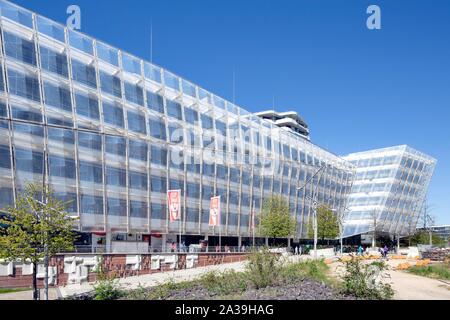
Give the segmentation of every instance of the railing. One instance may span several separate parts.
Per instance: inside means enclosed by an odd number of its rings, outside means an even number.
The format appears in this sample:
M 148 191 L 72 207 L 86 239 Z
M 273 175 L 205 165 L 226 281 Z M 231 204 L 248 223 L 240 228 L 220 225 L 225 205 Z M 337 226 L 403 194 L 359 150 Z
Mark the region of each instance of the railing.
M 111 245 L 77 245 L 71 250 L 65 250 L 59 254 L 75 253 L 80 254 L 89 254 L 112 253 L 120 254 L 127 253 L 131 254 L 134 253 L 144 254 L 157 253 L 246 253 L 262 249 L 264 246 L 222 246 L 202 246 L 198 245 L 182 246 L 178 246 L 172 248 L 170 244 L 166 246 L 149 246 L 144 248 L 141 246 L 135 246 L 130 242 L 130 246 L 126 248 L 126 251 L 118 250 Z M 292 251 L 294 254 L 294 248 L 289 249 L 286 247 L 269 247 L 269 250 L 273 251 L 284 252 Z

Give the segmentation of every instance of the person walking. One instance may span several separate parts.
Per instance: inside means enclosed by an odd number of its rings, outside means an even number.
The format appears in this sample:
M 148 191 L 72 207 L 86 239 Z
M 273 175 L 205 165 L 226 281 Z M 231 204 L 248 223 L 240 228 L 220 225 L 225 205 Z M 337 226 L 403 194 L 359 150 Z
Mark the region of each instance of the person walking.
M 363 249 L 362 245 L 359 245 L 358 250 L 358 255 L 361 256 L 363 255 Z
M 387 258 L 387 255 L 389 250 L 387 246 L 388 245 L 385 245 L 383 250 L 384 254 L 384 258 Z

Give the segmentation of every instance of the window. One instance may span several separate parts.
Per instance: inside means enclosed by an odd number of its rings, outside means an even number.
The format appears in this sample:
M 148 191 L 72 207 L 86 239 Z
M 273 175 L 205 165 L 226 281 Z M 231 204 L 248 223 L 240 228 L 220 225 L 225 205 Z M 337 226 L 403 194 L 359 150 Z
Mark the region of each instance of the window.
M 164 120 L 161 118 L 150 118 L 149 121 L 150 135 L 155 138 L 157 138 L 162 140 L 166 140 L 166 128 Z
M 118 66 L 118 52 L 117 50 L 97 41 L 96 43 L 97 45 L 97 54 L 98 58 L 115 66 Z
M 125 187 L 126 185 L 126 171 L 123 169 L 116 168 L 112 167 L 107 167 L 106 169 L 106 173 L 107 185 L 117 186 L 121 187 Z
M 203 114 L 201 115 L 202 127 L 202 128 L 207 129 L 213 129 L 213 120 L 210 116 Z
M 152 110 L 162 113 L 164 113 L 164 105 L 163 98 L 161 95 L 148 91 L 147 92 L 147 107 Z
M 11 169 L 10 150 L 9 146 L 1 145 L 0 146 L 0 167 L 2 168 L 6 168 Z
M 23 62 L 31 65 L 36 66 L 36 57 L 35 46 L 34 41 L 27 40 L 8 32 L 4 31 L 4 39 L 3 37 L 5 48 L 5 54 L 10 57 L 14 58 Z
M 151 203 L 151 218 L 154 219 L 160 220 L 164 220 L 166 216 L 166 206 L 162 204 L 158 203 Z
M 108 197 L 107 200 L 107 214 L 113 216 L 126 216 L 127 214 L 127 206 L 126 201 L 127 200 Z
M 202 199 L 205 200 L 210 200 L 212 196 L 213 198 L 214 192 L 214 188 L 210 186 L 204 185 L 202 187 Z
M 69 88 L 62 85 L 56 85 L 49 82 L 44 82 L 45 101 L 46 105 L 58 108 L 67 111 L 72 112 L 72 108 L 71 97 Z
M 152 145 L 151 148 L 151 163 L 154 164 L 158 165 L 167 166 L 167 149 Z
M 199 209 L 197 208 L 193 208 L 187 207 L 186 210 L 186 221 L 189 222 L 199 222 Z
M 44 135 L 43 127 L 39 125 L 26 124 L 14 123 L 13 126 L 14 132 L 26 134 L 41 137 L 45 136 Z
M 171 142 L 176 143 L 182 143 L 183 141 L 184 136 L 183 135 L 183 131 L 184 131 L 182 127 L 176 123 L 172 123 L 174 124 L 169 124 L 169 138 Z
M 78 143 L 79 147 L 83 147 L 88 149 L 101 151 L 102 149 L 102 140 L 100 135 L 98 134 L 91 133 L 85 132 L 80 131 L 79 133 L 78 131 Z
M 84 213 L 90 214 L 103 215 L 103 197 L 82 194 L 81 197 L 81 212 Z
M 3 69 L 0 64 L 0 91 L 4 91 L 4 84 L 3 73 Z
M 75 169 L 75 160 L 73 159 L 56 156 L 51 156 L 49 157 L 50 175 L 53 176 L 61 177 L 69 179 L 74 179 L 76 178 Z
M 62 119 L 60 119 L 53 117 L 47 116 L 47 123 L 53 125 L 61 126 L 66 127 L 73 127 L 73 123 L 71 119 L 62 117 Z
M 46 70 L 64 77 L 68 78 L 68 67 L 67 58 L 65 53 L 59 53 L 52 50 L 48 48 L 40 46 L 40 51 L 41 65 L 42 69 Z
M 102 92 L 110 94 L 120 98 L 122 97 L 121 84 L 120 78 L 116 76 L 105 73 L 107 72 L 100 71 L 100 78 L 101 88 Z
M 69 42 L 71 46 L 84 52 L 88 54 L 93 55 L 93 45 L 92 40 L 87 37 L 86 37 L 81 34 L 69 29 Z
M 153 192 L 162 193 L 166 193 L 167 191 L 167 189 L 166 178 L 161 177 L 152 175 L 151 180 L 151 191 Z
M 66 145 L 73 145 L 74 143 L 74 133 L 72 130 L 60 129 L 61 128 L 48 127 L 48 135 L 49 143 L 53 143 L 50 141 L 54 141 L 63 146 Z
M 77 110 L 77 114 L 80 115 L 84 116 L 97 120 L 99 120 L 99 112 L 98 101 L 96 96 L 92 94 L 88 94 L 80 92 L 77 92 L 75 96 Z
M 56 192 L 54 194 L 55 198 L 59 200 L 65 202 L 66 206 L 65 210 L 70 213 L 76 213 L 78 212 L 77 207 L 77 197 L 76 193 Z
M 111 103 L 104 101 L 103 100 L 102 107 L 103 105 L 103 110 L 104 122 L 111 125 L 121 128 L 124 128 L 124 119 L 123 110 L 121 105 L 117 103 Z
M 177 102 L 170 100 L 167 99 L 166 101 L 167 107 L 167 115 L 175 118 L 179 120 L 182 120 L 182 111 L 181 104 Z
M 29 172 L 39 174 L 43 174 L 43 156 L 42 152 L 17 148 L 15 148 L 15 160 L 16 170 L 21 171 Z
M 63 27 L 47 19 L 40 16 L 36 16 L 37 21 L 37 25 L 39 32 L 48 36 L 54 39 L 64 43 L 65 42 L 65 38 L 64 29 Z
M 143 89 L 137 85 L 126 82 L 125 83 L 125 94 L 126 100 L 131 102 L 142 106 L 144 105 L 143 98 Z
M 130 217 L 139 218 L 147 218 L 148 205 L 147 202 L 136 201 L 130 200 L 129 204 L 130 210 Z
M 129 187 L 133 189 L 142 190 L 147 190 L 147 185 L 148 187 L 147 180 L 147 174 L 143 173 L 130 171 L 129 174 Z
M 146 127 L 145 115 L 141 113 L 138 113 L 129 111 L 127 112 L 128 126 L 128 130 L 130 130 L 134 132 L 144 134 L 144 136 L 147 132 Z
M 14 201 L 13 194 L 13 190 L 10 188 L 0 187 L 0 208 L 6 208 L 11 206 L 15 203 L 12 202 Z
M 223 136 L 225 136 L 227 135 L 226 124 L 224 122 L 217 120 L 216 121 L 216 128 L 217 132 Z
M 240 182 L 240 171 L 239 169 L 231 168 L 230 169 L 230 181 L 238 183 Z
M 80 180 L 83 181 L 96 183 L 101 184 L 103 183 L 103 175 L 102 177 L 103 172 L 102 165 L 100 164 L 92 163 L 84 161 L 79 161 Z
M 76 81 L 95 89 L 97 88 L 95 67 L 91 66 L 92 65 L 87 65 L 77 60 L 73 59 L 72 60 L 72 78 Z
M 126 140 L 124 137 L 116 136 L 109 136 L 107 135 L 105 139 L 106 141 L 105 146 L 107 154 L 108 153 L 121 156 L 125 156 L 126 154 Z
M 190 108 L 185 108 L 185 114 L 186 122 L 190 123 L 194 125 L 199 122 L 198 113 L 197 111 Z
M 203 163 L 203 175 L 210 176 L 214 176 L 215 172 L 214 164 L 211 164 Z
M 129 157 L 133 159 L 144 161 L 146 162 L 147 161 L 147 157 L 148 147 L 147 143 L 142 141 L 129 139 Z
M 188 182 L 187 184 L 187 188 L 186 193 L 189 198 L 198 199 L 200 195 L 200 189 L 199 184 L 195 183 L 192 183 Z
M 12 118 L 15 119 L 37 122 L 41 123 L 42 121 L 42 114 L 40 110 L 29 106 L 25 106 L 11 105 L 11 110 Z
M 31 100 L 38 102 L 42 101 L 40 100 L 39 82 L 37 77 L 31 75 L 27 75 L 10 69 L 8 71 L 8 79 L 9 89 L 10 93 Z

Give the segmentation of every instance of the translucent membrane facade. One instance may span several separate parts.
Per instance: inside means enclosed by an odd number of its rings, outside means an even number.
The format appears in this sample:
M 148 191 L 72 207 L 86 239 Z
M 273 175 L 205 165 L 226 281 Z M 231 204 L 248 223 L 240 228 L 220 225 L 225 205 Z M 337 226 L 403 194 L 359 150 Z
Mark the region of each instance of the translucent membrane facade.
M 166 190 L 182 189 L 182 212 L 181 229 L 184 234 L 202 235 L 218 233 L 220 229 L 208 227 L 210 197 L 221 195 L 221 235 L 250 236 L 250 216 L 253 208 L 258 216 L 264 199 L 274 193 L 285 196 L 298 223 L 297 237 L 306 237 L 306 223 L 311 213 L 309 195 L 337 210 L 344 209 L 353 178 L 353 165 L 307 141 L 251 114 L 243 109 L 164 69 L 7 2 L 0 1 L 1 25 L 0 79 L 0 208 L 11 206 L 27 182 L 49 182 L 57 196 L 70 202 L 69 213 L 80 217 L 79 229 L 86 232 L 105 231 L 147 233 L 179 233 L 179 222 L 169 223 L 166 202 Z M 324 170 L 301 190 L 296 190 L 312 177 L 323 166 Z
M 351 193 L 349 197 L 347 213 L 345 218 L 344 231 L 344 237 L 371 232 L 375 227 L 377 232 L 386 233 L 391 235 L 402 236 L 407 235 L 416 228 L 417 222 L 425 200 L 429 184 L 437 161 L 431 157 L 404 145 L 399 146 L 351 154 L 343 158 L 356 166 L 356 173 Z

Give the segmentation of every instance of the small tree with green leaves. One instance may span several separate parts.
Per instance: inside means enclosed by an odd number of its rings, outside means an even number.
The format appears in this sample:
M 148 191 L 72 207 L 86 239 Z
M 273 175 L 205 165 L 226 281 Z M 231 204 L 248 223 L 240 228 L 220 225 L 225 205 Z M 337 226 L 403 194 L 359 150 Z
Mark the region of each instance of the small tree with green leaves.
M 337 216 L 328 206 L 324 205 L 320 205 L 317 209 L 317 234 L 318 238 L 323 240 L 328 239 L 332 239 L 336 238 L 339 234 L 339 220 Z M 308 237 L 312 238 L 314 237 L 313 220 L 311 217 L 308 224 Z
M 260 220 L 259 229 L 259 233 L 263 236 L 269 237 L 274 239 L 278 237 L 288 237 L 293 235 L 295 231 L 296 226 L 296 222 L 295 218 L 290 215 L 289 206 L 286 200 L 281 196 L 272 196 L 264 201 Z
M 37 282 L 37 268 L 39 263 L 44 259 L 44 267 L 48 276 L 48 258 L 55 254 L 64 250 L 69 250 L 73 248 L 73 244 L 76 237 L 72 231 L 73 229 L 74 219 L 67 214 L 66 209 L 66 203 L 55 198 L 51 190 L 48 186 L 42 187 L 39 185 L 30 183 L 26 185 L 23 193 L 18 195 L 15 207 L 8 208 L 5 215 L 0 218 L 0 257 L 10 261 L 18 260 L 31 262 L 33 266 L 33 277 L 32 286 L 34 299 L 38 299 Z M 46 291 L 49 283 L 45 283 Z

